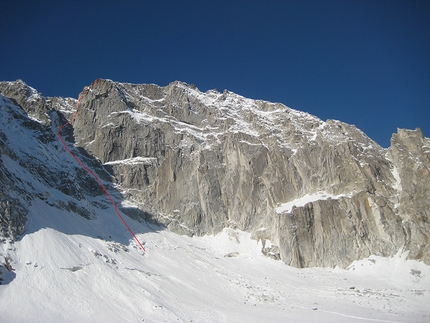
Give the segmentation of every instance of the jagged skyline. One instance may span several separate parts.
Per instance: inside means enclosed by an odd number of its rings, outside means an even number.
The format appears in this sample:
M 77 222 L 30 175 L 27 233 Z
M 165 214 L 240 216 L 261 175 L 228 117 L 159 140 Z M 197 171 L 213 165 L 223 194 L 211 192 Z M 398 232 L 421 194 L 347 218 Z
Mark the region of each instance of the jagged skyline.
M 20 78 L 47 96 L 68 96 L 76 98 L 83 87 L 100 77 L 122 82 L 167 84 L 176 80 L 194 84 L 202 91 L 216 88 L 220 91 L 226 89 L 247 97 L 282 103 L 292 108 L 311 113 L 324 120 L 330 118 L 354 124 L 384 147 L 388 147 L 391 134 L 396 132 L 396 127 L 413 129 L 420 126 L 426 138 L 430 136 L 429 120 L 430 116 L 430 41 L 430 4 L 424 1 L 405 2 L 397 1 L 357 2 L 332 1 L 268 2 L 256 1 L 238 2 L 165 1 L 161 2 L 135 1 L 124 2 L 112 1 L 70 2 L 44 1 L 40 3 L 18 1 L 3 4 L 4 19 L 0 21 L 0 39 L 2 43 L 0 80 L 14 80 Z
M 288 108 L 281 104 L 249 99 L 230 92 L 209 91 L 204 93 L 183 82 L 173 82 L 166 87 L 115 82 L 101 79 L 81 95 L 79 112 L 73 122 L 73 143 L 95 158 L 94 167 L 103 165 L 115 180 L 115 188 L 125 199 L 121 204 L 135 207 L 124 213 L 161 223 L 170 231 L 191 236 L 217 233 L 223 228 L 233 226 L 241 230 L 256 232 L 257 238 L 270 240 L 279 250 L 280 258 L 290 266 L 348 266 L 351 260 L 372 254 L 392 255 L 403 245 L 413 259 L 420 256 L 428 264 L 429 247 L 424 232 L 429 232 L 425 220 L 429 198 L 427 175 L 430 169 L 428 155 L 430 140 L 416 130 L 401 130 L 394 136 L 389 150 L 383 149 L 355 127 L 339 121 L 324 121 L 310 114 Z M 43 137 L 52 139 L 51 151 L 59 150 L 58 141 L 50 132 L 56 131 L 60 119 L 76 115 L 76 99 L 55 98 L 45 101 L 37 91 L 20 82 L 0 82 L 0 91 L 23 108 L 31 120 L 38 120 L 45 125 Z M 12 147 L 39 147 L 30 134 L 26 136 L 10 122 L 12 113 L 5 103 L 0 116 L 2 123 L 0 137 Z M 30 157 L 23 155 L 21 160 L 39 160 L 36 156 Z M 312 242 L 306 245 L 296 244 L 295 239 Z M 63 165 L 68 162 L 58 160 L 50 164 Z M 364 245 L 362 232 L 373 232 L 368 234 Z M 86 183 L 85 177 L 75 176 L 74 181 L 82 180 Z M 313 239 L 309 240 L 308 230 L 311 226 Z M 38 163 L 49 164 L 47 157 Z M 58 176 L 53 165 L 49 170 Z M 45 152 L 37 155 L 58 155 Z M 82 160 L 76 151 L 72 154 Z M 82 210 L 85 217 L 92 216 Z M 90 175 L 98 172 L 92 168 Z M 62 136 L 68 134 L 64 128 Z M 30 196 L 40 196 L 35 192 Z

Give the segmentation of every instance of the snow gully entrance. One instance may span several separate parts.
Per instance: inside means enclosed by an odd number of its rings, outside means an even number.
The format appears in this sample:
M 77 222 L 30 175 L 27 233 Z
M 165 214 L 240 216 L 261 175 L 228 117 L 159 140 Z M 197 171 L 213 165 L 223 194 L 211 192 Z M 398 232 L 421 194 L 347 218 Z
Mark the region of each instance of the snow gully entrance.
M 143 245 L 131 229 L 125 220 L 121 215 L 117 206 L 113 199 L 97 175 L 86 166 L 68 147 L 66 143 L 61 135 L 61 130 L 65 127 L 70 124 L 71 125 L 72 120 L 75 119 L 79 112 L 81 103 L 81 99 L 89 93 L 101 80 L 97 79 L 79 95 L 78 100 L 76 112 L 74 114 L 66 123 L 58 127 L 58 136 L 64 147 L 69 154 L 79 163 L 81 167 L 95 179 L 106 195 L 109 199 L 114 208 L 116 213 L 119 217 L 143 251 L 146 252 L 146 250 Z

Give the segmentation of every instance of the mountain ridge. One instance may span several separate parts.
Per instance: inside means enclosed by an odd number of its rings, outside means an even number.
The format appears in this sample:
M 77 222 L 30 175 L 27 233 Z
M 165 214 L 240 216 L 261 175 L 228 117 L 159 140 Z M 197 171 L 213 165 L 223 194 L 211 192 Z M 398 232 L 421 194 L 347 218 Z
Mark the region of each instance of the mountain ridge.
M 222 93 L 212 89 L 202 94 L 195 86 L 176 81 L 164 87 L 153 84 L 132 84 L 102 80 L 82 98 L 80 111 L 65 137 L 85 161 L 98 172 L 125 206 L 124 211 L 134 218 L 158 223 L 177 233 L 191 235 L 215 234 L 228 227 L 251 232 L 254 239 L 264 241 L 263 253 L 297 267 L 328 266 L 348 266 L 351 262 L 371 255 L 394 256 L 399 249 L 408 250 L 410 258 L 430 262 L 428 208 L 430 193 L 427 181 L 430 167 L 430 140 L 424 137 L 420 130 L 400 130 L 392 136 L 390 148 L 384 149 L 354 126 L 335 120 L 323 121 L 312 115 L 289 108 L 282 104 L 245 98 L 226 90 Z M 3 114 L 6 106 L 15 113 L 6 115 L 10 121 L 21 118 L 23 124 L 30 127 L 38 139 L 52 146 L 53 154 L 59 154 L 54 129 L 65 122 L 76 110 L 77 100 L 69 98 L 45 98 L 21 81 L 0 83 L 0 92 L 12 102 L 2 101 Z M 2 235 L 15 237 L 24 233 L 25 211 L 30 203 L 17 197 L 19 188 L 9 184 L 19 182 L 9 170 L 13 168 L 3 160 L 1 167 L 10 191 L 16 194 L 2 201 Z M 67 182 L 69 201 L 60 205 L 91 219 L 94 213 L 92 203 L 86 196 L 100 192 L 70 164 L 69 172 L 80 175 Z M 19 164 L 22 157 L 15 153 L 20 141 L 11 146 L 7 142 L 9 134 L 2 130 L 0 134 L 2 154 Z M 32 176 L 57 180 L 49 171 L 33 172 Z M 17 220 L 12 220 L 10 201 L 16 201 Z M 22 160 L 21 167 L 28 168 Z

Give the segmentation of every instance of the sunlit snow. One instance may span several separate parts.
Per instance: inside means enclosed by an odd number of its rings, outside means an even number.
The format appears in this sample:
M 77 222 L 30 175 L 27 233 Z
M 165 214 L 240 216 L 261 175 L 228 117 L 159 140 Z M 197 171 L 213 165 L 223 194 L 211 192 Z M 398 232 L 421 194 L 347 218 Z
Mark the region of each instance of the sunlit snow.
M 111 209 L 98 210 L 97 219 L 89 221 L 71 213 L 51 208 L 42 202 L 35 202 L 30 214 L 26 232 L 19 241 L 0 244 L 1 259 L 8 256 L 15 271 L 11 272 L 0 266 L 4 280 L 0 288 L 0 322 L 255 322 L 375 322 L 429 322 L 428 305 L 430 298 L 430 267 L 416 261 L 406 259 L 402 252 L 392 258 L 372 257 L 354 262 L 348 269 L 330 268 L 296 269 L 261 255 L 261 243 L 251 239 L 249 233 L 228 229 L 215 236 L 194 237 L 180 236 L 158 227 L 128 220 L 131 226 L 145 244 L 148 253 L 142 253 Z
M 329 193 L 325 192 L 317 192 L 313 193 L 307 194 L 299 198 L 293 200 L 286 203 L 281 204 L 276 208 L 276 212 L 279 213 L 289 213 L 291 212 L 293 207 L 301 207 L 307 204 L 307 203 L 314 202 L 320 200 L 334 199 L 338 199 L 342 197 L 350 197 L 354 194 L 353 193 L 349 194 L 345 194 L 333 195 Z

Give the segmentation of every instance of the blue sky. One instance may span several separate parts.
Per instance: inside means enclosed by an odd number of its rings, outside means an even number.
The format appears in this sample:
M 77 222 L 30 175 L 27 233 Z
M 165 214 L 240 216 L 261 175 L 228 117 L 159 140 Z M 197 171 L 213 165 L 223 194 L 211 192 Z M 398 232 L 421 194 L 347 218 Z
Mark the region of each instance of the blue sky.
M 167 84 L 176 80 L 194 84 L 202 91 L 216 88 L 220 91 L 227 89 L 250 98 L 280 102 L 292 108 L 308 112 L 322 119 L 336 119 L 355 125 L 384 147 L 388 147 L 391 134 L 397 132 L 397 127 L 413 129 L 420 127 L 426 137 L 430 137 L 430 0 L 320 0 L 316 1 L 238 0 L 220 1 L 190 0 L 142 0 L 36 1 L 4 0 L 0 5 L 0 81 L 21 79 L 47 96 L 68 96 L 77 98 L 83 87 L 100 77 L 122 82 Z

